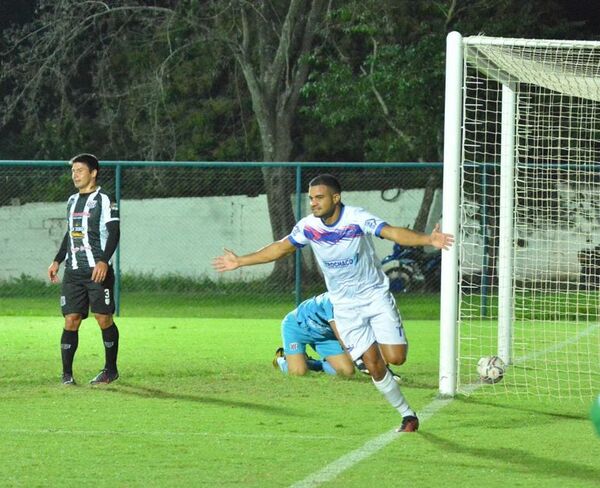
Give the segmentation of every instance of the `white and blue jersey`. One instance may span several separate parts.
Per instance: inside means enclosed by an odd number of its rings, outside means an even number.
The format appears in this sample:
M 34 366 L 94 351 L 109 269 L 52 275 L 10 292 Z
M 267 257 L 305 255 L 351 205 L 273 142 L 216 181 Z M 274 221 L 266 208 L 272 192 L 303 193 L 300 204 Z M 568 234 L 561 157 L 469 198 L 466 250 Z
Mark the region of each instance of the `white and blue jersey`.
M 407 344 L 400 315 L 396 307 L 395 301 L 389 290 L 389 280 L 381 268 L 380 262 L 375 253 L 372 236 L 381 237 L 381 231 L 388 223 L 361 208 L 342 205 L 340 215 L 337 221 L 329 226 L 322 219 L 311 215 L 300 220 L 287 238 L 295 247 L 302 248 L 309 243 L 323 273 L 331 301 L 335 309 L 335 319 L 338 333 L 352 359 L 357 360 L 373 343 L 386 344 Z
M 340 215 L 337 221 L 330 225 L 324 223 L 321 218 L 310 215 L 300 220 L 288 237 L 289 241 L 298 248 L 310 245 L 323 273 L 331 299 L 336 307 L 344 304 L 369 303 L 374 294 L 385 292 L 390 288 L 388 278 L 382 270 L 373 245 L 372 236 L 380 237 L 380 233 L 386 222 L 361 208 L 342 205 Z
M 284 351 L 286 355 L 295 354 L 304 354 L 306 350 L 306 345 L 310 345 L 322 358 L 332 355 L 343 354 L 343 350 L 336 337 L 330 325 L 334 318 L 333 306 L 327 292 L 304 301 L 294 310 L 286 315 L 281 326 Z

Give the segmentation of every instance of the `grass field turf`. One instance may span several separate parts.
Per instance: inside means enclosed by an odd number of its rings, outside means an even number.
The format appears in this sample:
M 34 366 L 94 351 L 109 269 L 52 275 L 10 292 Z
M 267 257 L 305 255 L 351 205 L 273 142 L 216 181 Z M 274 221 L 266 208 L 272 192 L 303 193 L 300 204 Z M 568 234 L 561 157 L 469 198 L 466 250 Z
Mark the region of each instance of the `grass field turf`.
M 5 317 L 0 317 L 1 364 L 0 387 L 0 471 L 3 475 L 1 486 L 229 486 L 262 487 L 293 485 L 399 424 L 400 418 L 363 375 L 347 380 L 316 374 L 303 378 L 288 378 L 272 368 L 270 361 L 279 342 L 279 319 L 121 318 L 117 320 L 121 333 L 120 368 L 122 377 L 113 386 L 93 388 L 86 384 L 104 363 L 99 330 L 90 319 L 83 324 L 75 366 L 78 387 L 66 388 L 59 385 L 60 364 L 58 344 L 61 326 L 61 317 Z M 378 486 L 527 486 L 596 487 L 600 485 L 600 441 L 587 417 L 588 405 L 578 401 L 554 403 L 521 397 L 491 396 L 483 391 L 469 397 L 458 397 L 421 426 L 419 434 L 401 436 L 368 458 L 350 467 L 322 486 L 364 487 L 368 483 Z M 435 400 L 437 389 L 438 329 L 437 321 L 410 321 L 406 324 L 411 344 L 409 362 L 400 369 L 404 379 L 403 392 L 419 411 Z

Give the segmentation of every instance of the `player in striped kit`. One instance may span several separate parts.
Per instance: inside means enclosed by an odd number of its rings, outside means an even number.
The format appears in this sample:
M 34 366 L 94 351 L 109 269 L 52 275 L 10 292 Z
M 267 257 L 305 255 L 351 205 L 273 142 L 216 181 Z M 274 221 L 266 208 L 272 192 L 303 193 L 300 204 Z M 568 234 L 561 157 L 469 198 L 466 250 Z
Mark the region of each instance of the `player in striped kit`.
M 401 415 L 403 420 L 398 432 L 412 432 L 418 430 L 419 422 L 416 413 L 409 405 L 385 363 L 400 365 L 405 362 L 408 346 L 402 322 L 396 307 L 394 298 L 389 289 L 389 282 L 375 253 L 372 236 L 386 239 L 407 246 L 433 246 L 439 249 L 447 249 L 454 241 L 453 235 L 441 233 L 437 225 L 430 235 L 391 225 L 361 208 L 343 205 L 341 201 L 341 185 L 335 177 L 325 174 L 316 177 L 309 184 L 309 195 L 312 214 L 300 220 L 289 235 L 251 254 L 239 256 L 229 250 L 213 260 L 213 267 L 220 272 L 229 271 L 244 266 L 271 262 L 291 254 L 298 248 L 310 245 L 323 273 L 331 301 L 334 307 L 334 316 L 340 338 L 354 361 L 363 360 L 368 370 L 375 386 Z
M 78 346 L 78 331 L 82 321 L 87 318 L 90 308 L 101 329 L 105 352 L 105 367 L 89 382 L 94 385 L 111 383 L 118 378 L 117 359 L 119 339 L 119 332 L 113 318 L 115 307 L 113 294 L 114 274 L 110 260 L 117 247 L 120 238 L 119 213 L 117 205 L 96 183 L 99 171 L 99 163 L 96 157 L 90 154 L 80 154 L 70 161 L 73 182 L 78 191 L 67 200 L 67 216 L 68 228 L 60 248 L 48 270 L 48 276 L 51 282 L 59 283 L 58 272 L 60 263 L 66 260 L 61 292 L 61 308 L 65 321 L 64 328 L 61 339 L 61 351 L 63 371 L 62 383 L 66 385 L 74 385 L 73 368 L 73 359 Z

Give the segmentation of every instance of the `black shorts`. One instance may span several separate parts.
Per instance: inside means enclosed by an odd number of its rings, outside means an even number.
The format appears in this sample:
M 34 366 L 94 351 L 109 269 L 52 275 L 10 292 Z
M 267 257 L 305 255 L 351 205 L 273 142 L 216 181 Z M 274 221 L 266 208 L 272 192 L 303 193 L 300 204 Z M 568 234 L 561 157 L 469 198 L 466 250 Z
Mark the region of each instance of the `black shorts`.
M 69 314 L 80 314 L 83 319 L 87 318 L 90 308 L 93 313 L 108 315 L 114 314 L 115 309 L 115 305 L 113 293 L 114 287 L 114 270 L 109 266 L 106 277 L 103 283 L 96 283 L 91 280 L 92 270 L 74 270 L 66 269 L 63 277 L 60 302 L 63 316 Z

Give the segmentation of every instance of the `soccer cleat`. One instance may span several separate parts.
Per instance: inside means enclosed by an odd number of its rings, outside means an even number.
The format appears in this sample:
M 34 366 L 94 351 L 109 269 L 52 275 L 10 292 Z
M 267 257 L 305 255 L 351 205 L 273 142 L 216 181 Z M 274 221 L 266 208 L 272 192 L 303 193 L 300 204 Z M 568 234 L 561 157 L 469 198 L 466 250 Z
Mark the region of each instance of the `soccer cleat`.
M 360 358 L 354 361 L 354 362 L 357 369 L 362 373 L 368 375 L 370 375 L 369 371 L 362 359 L 363 358 Z
M 74 379 L 72 374 L 68 373 L 63 373 L 62 376 L 62 384 L 66 386 L 71 386 L 76 385 L 76 383 Z
M 419 427 L 419 419 L 415 416 L 408 416 L 404 417 L 401 426 L 395 432 L 416 432 Z
M 279 367 L 277 359 L 281 357 L 285 357 L 284 350 L 282 347 L 280 347 L 276 350 L 274 359 L 273 359 L 272 363 L 275 368 L 279 369 Z
M 90 381 L 90 384 L 94 385 L 107 384 L 111 383 L 119 378 L 118 372 L 111 372 L 105 369 L 104 369 L 99 372 L 97 376 Z

